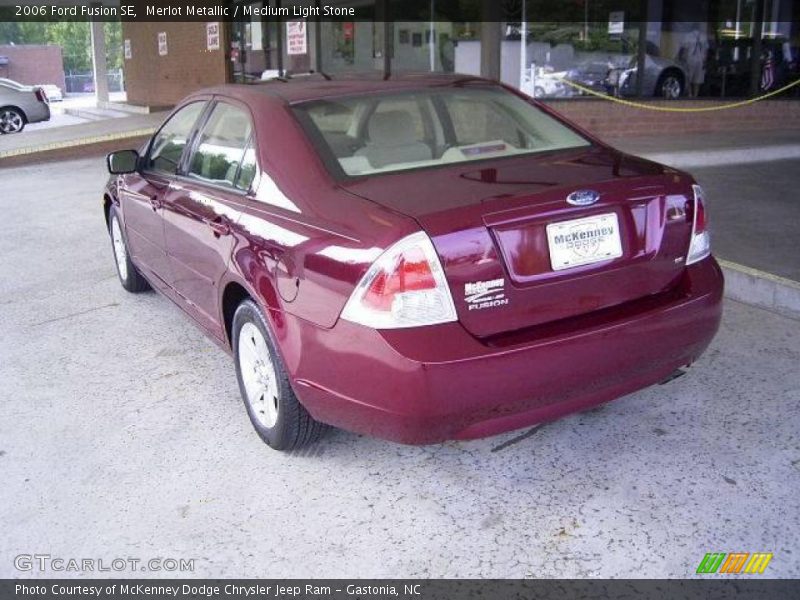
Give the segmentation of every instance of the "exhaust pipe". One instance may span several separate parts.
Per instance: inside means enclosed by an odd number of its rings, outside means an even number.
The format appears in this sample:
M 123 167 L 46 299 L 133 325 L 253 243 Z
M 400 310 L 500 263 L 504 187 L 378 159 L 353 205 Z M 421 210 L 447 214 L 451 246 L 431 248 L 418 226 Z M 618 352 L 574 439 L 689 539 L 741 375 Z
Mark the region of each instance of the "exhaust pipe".
M 678 368 L 659 383 L 659 385 L 664 385 L 669 383 L 681 377 L 686 374 L 686 370 L 682 369 L 683 368 Z

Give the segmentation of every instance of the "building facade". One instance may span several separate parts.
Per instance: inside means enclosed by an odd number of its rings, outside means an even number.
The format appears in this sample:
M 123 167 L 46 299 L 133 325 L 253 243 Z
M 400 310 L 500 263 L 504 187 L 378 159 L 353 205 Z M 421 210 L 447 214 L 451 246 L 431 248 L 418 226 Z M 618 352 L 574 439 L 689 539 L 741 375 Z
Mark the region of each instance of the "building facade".
M 49 84 L 58 86 L 61 90 L 65 91 L 65 77 L 61 47 L 53 45 L 0 45 L 0 77 L 14 80 L 26 85 L 42 85 Z
M 133 24 L 123 23 L 125 61 L 124 70 L 129 103 L 153 107 L 172 106 L 189 93 L 198 89 L 224 83 L 230 79 L 230 61 L 225 51 L 224 38 L 230 28 L 217 26 L 221 33 L 218 45 L 209 49 L 207 41 L 208 24 L 193 22 L 173 22 L 165 23 L 146 22 Z
M 232 23 L 125 23 L 123 29 L 126 48 L 125 71 L 130 103 L 167 106 L 197 88 L 228 82 L 250 82 L 281 75 L 322 71 L 330 75 L 351 71 L 441 71 L 480 75 L 501 80 L 536 97 L 562 102 L 607 96 L 679 102 L 745 98 L 774 93 L 800 78 L 800 0 L 587 0 L 569 3 L 540 0 L 434 0 L 412 3 L 395 0 L 339 0 L 325 4 L 355 9 L 359 17 L 353 20 L 305 20 L 289 17 L 248 16 L 247 6 L 279 12 L 281 0 L 237 3 L 244 18 Z M 780 98 L 800 99 L 800 86 L 793 86 Z M 291 6 L 320 7 L 319 0 L 299 0 Z

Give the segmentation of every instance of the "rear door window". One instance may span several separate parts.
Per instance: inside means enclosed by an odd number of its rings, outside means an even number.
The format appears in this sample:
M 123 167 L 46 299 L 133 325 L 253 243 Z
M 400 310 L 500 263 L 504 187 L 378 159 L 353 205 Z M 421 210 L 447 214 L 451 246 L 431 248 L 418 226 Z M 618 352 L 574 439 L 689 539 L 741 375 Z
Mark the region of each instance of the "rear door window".
M 199 135 L 196 147 L 189 162 L 188 176 L 218 185 L 248 189 L 255 172 L 255 153 L 250 144 L 252 133 L 252 127 L 249 115 L 242 109 L 220 101 L 215 106 Z

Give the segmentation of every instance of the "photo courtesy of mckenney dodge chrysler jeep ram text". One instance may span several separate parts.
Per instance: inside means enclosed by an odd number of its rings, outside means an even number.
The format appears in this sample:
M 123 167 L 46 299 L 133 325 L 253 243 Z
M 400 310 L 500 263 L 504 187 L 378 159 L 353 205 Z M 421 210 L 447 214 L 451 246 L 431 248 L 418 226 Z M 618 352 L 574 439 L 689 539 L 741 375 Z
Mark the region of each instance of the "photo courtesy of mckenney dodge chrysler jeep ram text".
M 326 425 L 413 444 L 486 436 L 545 421 L 604 402 L 663 380 L 696 360 L 712 340 L 720 323 L 723 278 L 710 249 L 703 193 L 688 174 L 616 151 L 524 95 L 499 84 L 474 77 L 430 74 L 392 77 L 314 77 L 249 85 L 228 85 L 199 92 L 183 100 L 144 148 L 111 153 L 104 206 L 120 281 L 131 293 L 153 287 L 175 302 L 217 342 L 232 352 L 243 400 L 256 431 L 274 449 L 291 449 L 318 438 Z

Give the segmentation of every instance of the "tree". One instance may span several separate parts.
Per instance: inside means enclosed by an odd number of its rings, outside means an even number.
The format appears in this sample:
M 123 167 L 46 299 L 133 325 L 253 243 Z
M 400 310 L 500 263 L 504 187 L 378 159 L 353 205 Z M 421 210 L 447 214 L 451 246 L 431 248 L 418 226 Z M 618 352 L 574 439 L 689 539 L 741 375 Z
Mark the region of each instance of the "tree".
M 20 22 L 0 22 L 0 44 L 18 44 L 19 43 L 20 31 L 19 33 L 20 26 Z
M 65 71 L 69 73 L 91 70 L 92 63 L 91 58 L 91 45 L 90 26 L 88 22 L 65 21 L 53 23 L 47 23 L 47 43 L 61 46 Z
M 59 22 L 0 22 L 0 44 L 53 44 L 61 47 L 65 72 L 85 72 L 91 70 L 92 66 L 90 22 L 63 21 Z M 108 68 L 112 70 L 121 68 L 123 60 L 123 47 L 121 21 L 105 22 L 104 27 L 106 38 Z
M 24 22 L 17 21 L 13 22 L 0 22 L 0 44 L 13 44 L 17 45 L 26 44 L 43 44 L 47 43 L 47 23 L 39 22 Z
M 123 49 L 122 26 L 120 21 L 105 22 L 105 28 L 107 63 L 109 71 L 114 70 L 121 69 L 123 65 Z

